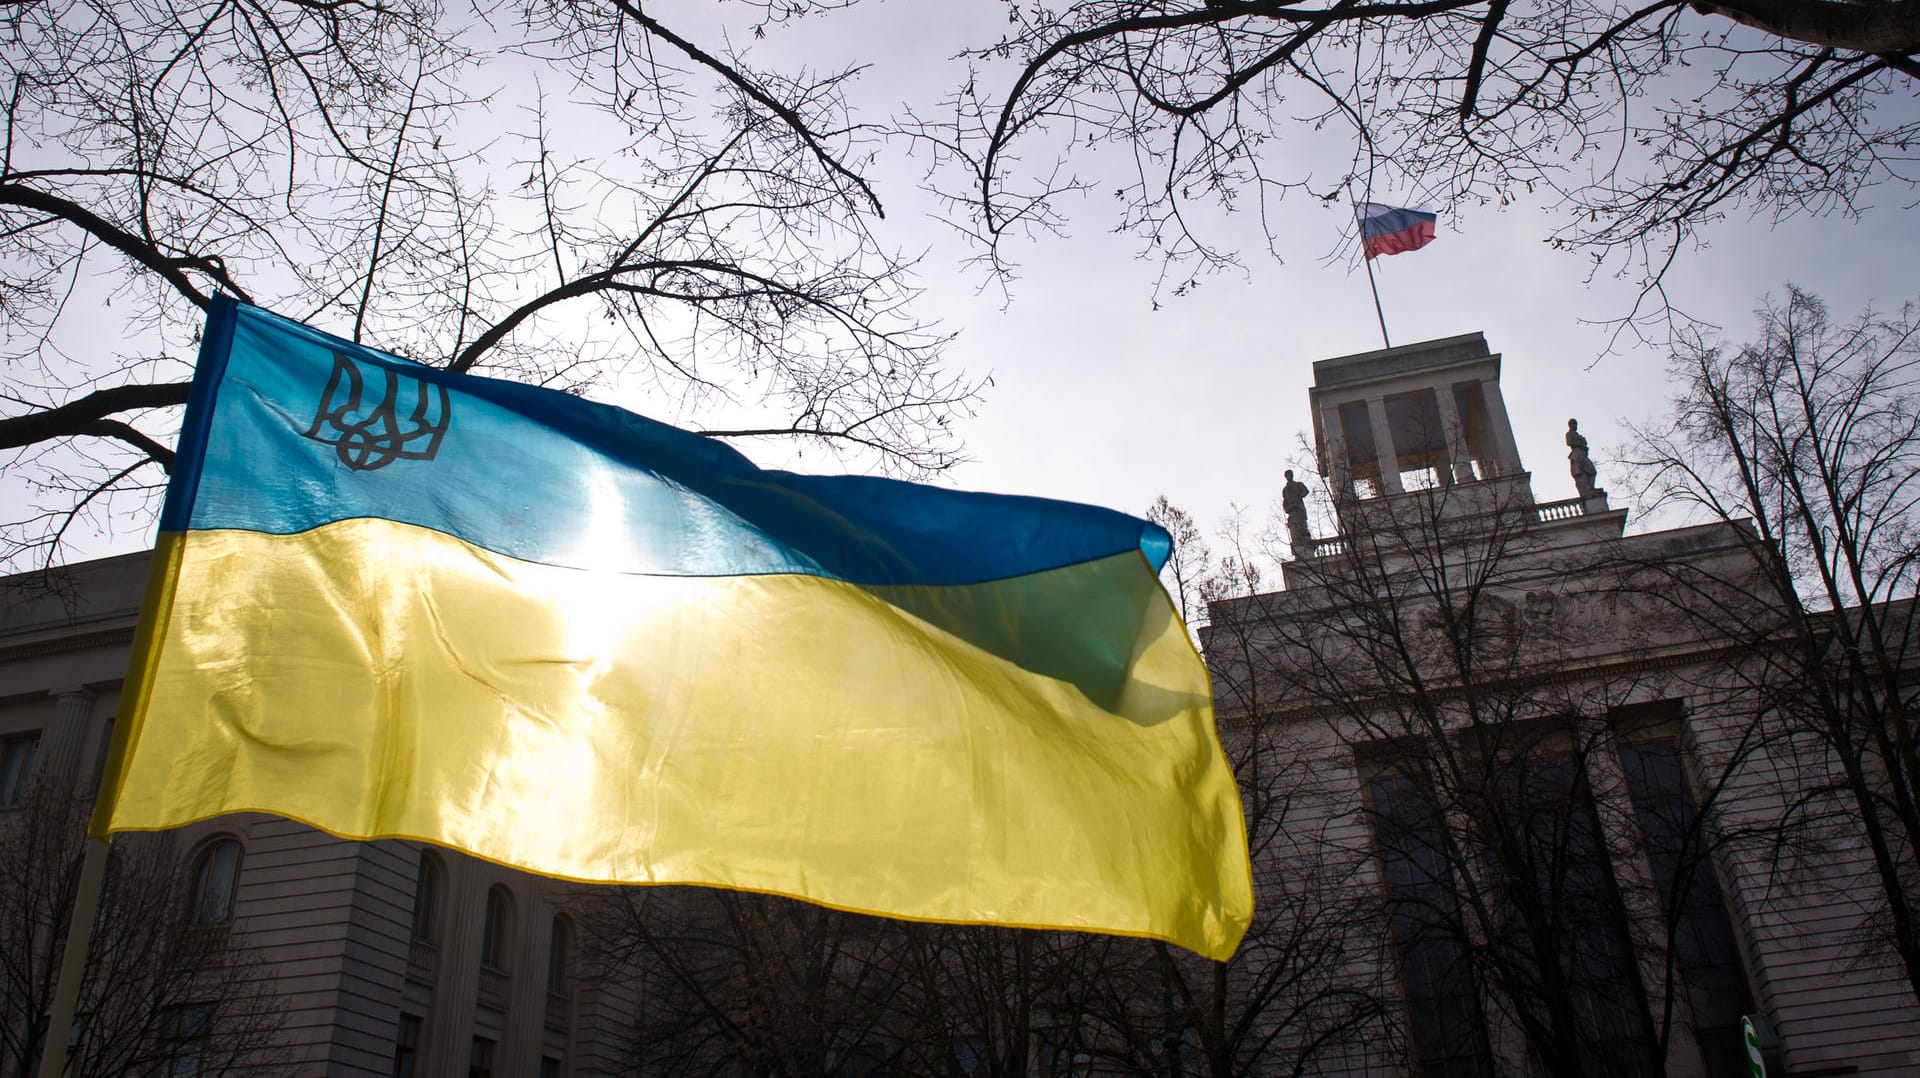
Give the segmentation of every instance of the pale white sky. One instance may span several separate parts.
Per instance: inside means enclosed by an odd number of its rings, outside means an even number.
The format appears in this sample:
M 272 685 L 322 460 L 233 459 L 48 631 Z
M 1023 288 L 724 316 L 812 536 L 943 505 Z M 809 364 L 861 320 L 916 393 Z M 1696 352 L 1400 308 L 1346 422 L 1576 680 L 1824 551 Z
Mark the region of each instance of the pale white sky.
M 1238 505 L 1258 524 L 1278 497 L 1281 469 L 1300 462 L 1311 361 L 1382 346 L 1365 274 L 1352 250 L 1328 264 L 1352 218 L 1348 205 L 1294 196 L 1268 208 L 1280 257 L 1271 257 L 1252 215 L 1214 217 L 1206 225 L 1245 256 L 1245 271 L 1210 276 L 1189 296 L 1153 295 L 1158 265 L 1138 259 L 1138 239 L 1117 234 L 1107 193 L 1070 205 L 1069 234 L 1013 247 L 1021 271 L 1009 303 L 961 260 L 970 252 L 929 215 L 935 205 L 919 188 L 921 162 L 905 158 L 905 146 L 882 146 L 871 176 L 889 212 L 881 235 L 900 249 L 923 252 L 921 317 L 958 332 L 948 363 L 993 380 L 978 415 L 959 428 L 972 458 L 944 481 L 970 489 L 1061 497 L 1140 513 L 1161 493 L 1191 512 L 1210 533 Z M 1600 480 L 1625 504 L 1615 461 L 1625 419 L 1651 419 L 1665 411 L 1665 357 L 1637 346 L 1603 358 L 1609 332 L 1597 323 L 1624 313 L 1634 297 L 1630 281 L 1589 280 L 1586 256 L 1554 252 L 1543 242 L 1556 223 L 1525 201 L 1442 216 L 1439 239 L 1424 250 L 1375 262 L 1394 344 L 1480 331 L 1504 358 L 1503 387 L 1521 451 L 1543 501 L 1573 496 L 1561 434 L 1573 416 L 1592 442 Z M 1914 255 L 1920 235 L 1911 189 L 1869 191 L 1861 220 L 1727 221 L 1707 230 L 1708 248 L 1684 253 L 1666 280 L 1676 305 L 1724 327 L 1733 341 L 1746 339 L 1756 298 L 1792 282 L 1821 294 L 1844 317 L 1870 301 L 1885 310 L 1920 295 Z M 965 76 L 950 54 L 963 45 L 990 42 L 1004 30 L 1004 7 L 995 0 L 892 1 L 774 28 L 753 54 L 767 66 L 789 69 L 801 58 L 824 70 L 861 62 L 870 68 L 849 91 L 862 117 L 880 123 L 905 103 L 927 111 Z M 1333 181 L 1345 166 L 1342 145 L 1284 140 L 1269 147 L 1267 171 Z M 700 20 L 748 17 L 748 9 L 681 0 L 659 6 L 662 19 L 712 46 L 720 29 Z M 751 443 L 742 447 L 763 463 L 814 472 L 838 469 L 826 455 Z M 76 555 L 102 554 L 152 541 L 151 523 L 138 533 L 80 544 Z M 640 395 L 614 392 L 604 398 L 672 422 Z M 1090 179 L 1124 161 L 1085 156 L 1075 166 Z M 1390 188 L 1374 192 L 1379 201 L 1418 201 Z M 988 69 L 981 79 L 1003 89 L 1008 72 Z M 1322 520 L 1324 496 L 1309 503 Z
M 1382 347 L 1367 279 L 1356 254 L 1325 264 L 1351 219 L 1348 205 L 1294 197 L 1273 208 L 1280 260 L 1270 256 L 1250 214 L 1215 221 L 1219 236 L 1244 235 L 1245 272 L 1210 277 L 1190 296 L 1152 298 L 1157 266 L 1137 259 L 1138 240 L 1114 233 L 1110 204 L 1096 195 L 1074 209 L 1070 235 L 1015 248 L 1023 268 L 1010 305 L 957 265 L 963 250 L 929 224 L 910 169 L 882 168 L 879 191 L 902 247 L 931 245 L 922 313 L 960 331 L 952 361 L 994 377 L 982 414 L 962 428 L 974 461 L 955 471 L 952 481 L 966 488 L 1057 496 L 1141 512 L 1162 492 L 1212 530 L 1236 505 L 1265 518 L 1311 424 L 1305 402 L 1312 360 Z M 1525 202 L 1442 217 L 1438 240 L 1423 250 L 1374 262 L 1394 345 L 1478 331 L 1503 358 L 1503 388 L 1519 446 L 1543 501 L 1574 496 L 1562 439 L 1569 416 L 1589 435 L 1603 488 L 1613 481 L 1614 505 L 1625 504 L 1613 462 L 1625 419 L 1652 419 L 1666 411 L 1665 356 L 1637 346 L 1603 358 L 1610 333 L 1597 323 L 1626 313 L 1635 293 L 1629 282 L 1588 278 L 1587 256 L 1551 251 L 1543 240 L 1558 223 Z M 1851 315 L 1866 300 L 1885 310 L 1920 296 L 1920 217 L 1908 208 L 1916 191 L 1882 187 L 1861 220 L 1727 221 L 1708 229 L 1708 248 L 1684 254 L 1666 280 L 1675 306 L 1722 326 L 1735 343 L 1749 337 L 1756 298 L 1794 283 L 1826 298 L 1837 315 Z M 953 88 L 958 66 L 945 61 L 957 40 L 988 41 L 1000 32 L 1003 7 L 988 0 L 959 3 L 889 3 L 777 30 L 762 46 L 775 56 L 814 54 L 823 68 L 861 60 L 872 65 L 854 92 L 865 108 L 881 112 L 904 100 L 923 106 Z M 1344 148 L 1283 143 L 1272 148 L 1268 171 L 1311 170 L 1322 179 L 1341 175 Z M 1081 159 L 1082 175 L 1119 163 Z M 1391 202 L 1406 192 L 1379 191 L 1376 199 Z M 1318 522 L 1326 499 L 1311 501 Z

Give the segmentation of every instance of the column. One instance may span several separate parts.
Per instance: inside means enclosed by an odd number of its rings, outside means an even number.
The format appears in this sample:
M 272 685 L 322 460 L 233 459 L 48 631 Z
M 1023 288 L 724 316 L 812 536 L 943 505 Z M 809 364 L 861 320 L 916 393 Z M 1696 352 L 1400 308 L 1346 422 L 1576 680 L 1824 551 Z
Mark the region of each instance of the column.
M 1521 472 L 1523 468 L 1513 437 L 1511 425 L 1500 388 L 1497 381 L 1479 382 L 1488 419 L 1488 432 L 1494 444 L 1498 475 L 1504 476 L 1515 475 Z
M 73 796 L 89 800 L 94 794 L 91 773 L 84 767 L 83 752 L 89 738 L 95 693 L 85 686 L 75 686 L 50 693 L 55 699 L 54 715 L 47 729 L 42 732 L 37 769 L 39 774 L 33 781 L 57 783 Z
M 443 913 L 440 962 L 433 1004 L 424 1021 L 422 1062 L 427 1064 L 422 1073 L 453 1075 L 466 1072 L 476 1025 L 480 941 L 486 893 L 496 871 L 475 859 L 449 851 L 441 861 L 445 869 L 447 900 Z
M 509 1016 L 500 1045 L 500 1074 L 537 1075 L 545 1042 L 548 959 L 554 908 L 530 877 L 521 876 L 513 883 L 527 885 L 513 887 L 520 936 L 514 944 L 515 966 L 509 988 Z
M 1383 397 L 1370 397 L 1367 401 L 1370 423 L 1372 427 L 1383 494 L 1397 494 L 1403 492 L 1399 476 L 1398 461 Z
M 1348 461 L 1344 427 L 1340 419 L 1338 404 L 1321 406 L 1322 442 L 1320 449 L 1322 471 L 1329 479 L 1336 506 L 1352 497 L 1352 474 Z
M 1465 431 L 1459 416 L 1452 387 L 1444 385 L 1436 387 L 1434 391 L 1439 416 L 1446 436 L 1452 476 L 1455 481 L 1468 482 L 1474 479 L 1470 453 L 1466 444 Z

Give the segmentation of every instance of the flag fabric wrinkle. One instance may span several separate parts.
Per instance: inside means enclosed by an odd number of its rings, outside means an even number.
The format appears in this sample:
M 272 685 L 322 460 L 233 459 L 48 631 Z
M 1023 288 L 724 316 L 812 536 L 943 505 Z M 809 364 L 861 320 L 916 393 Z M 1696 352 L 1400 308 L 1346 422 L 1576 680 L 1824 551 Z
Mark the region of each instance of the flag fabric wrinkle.
M 1251 916 L 1250 872 L 1237 792 L 1215 732 L 1207 674 L 1156 575 L 1171 546 L 1158 527 L 1117 512 L 1045 499 L 974 494 L 872 477 L 818 477 L 759 469 L 729 446 L 567 394 L 416 365 L 222 297 L 212 308 L 161 522 L 147 604 L 93 831 L 162 829 L 240 811 L 272 812 L 347 838 L 431 841 L 527 871 L 582 881 L 701 884 L 783 894 L 834 907 L 905 918 L 1091 930 L 1161 938 L 1214 958 L 1231 955 Z

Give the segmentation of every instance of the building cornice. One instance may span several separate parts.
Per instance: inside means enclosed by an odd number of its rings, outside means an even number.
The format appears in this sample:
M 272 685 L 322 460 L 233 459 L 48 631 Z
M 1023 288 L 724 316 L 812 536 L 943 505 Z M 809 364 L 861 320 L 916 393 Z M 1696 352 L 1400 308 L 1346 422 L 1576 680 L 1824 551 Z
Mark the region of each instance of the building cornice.
M 0 664 L 44 657 L 107 648 L 129 648 L 136 633 L 136 625 L 130 622 L 81 632 L 40 636 L 32 639 L 13 641 L 0 641 Z

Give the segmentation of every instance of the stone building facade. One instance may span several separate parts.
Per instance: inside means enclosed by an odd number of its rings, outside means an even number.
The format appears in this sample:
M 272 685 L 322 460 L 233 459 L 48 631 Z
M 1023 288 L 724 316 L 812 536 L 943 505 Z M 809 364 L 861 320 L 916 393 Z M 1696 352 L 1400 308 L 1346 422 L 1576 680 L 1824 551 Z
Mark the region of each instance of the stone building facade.
M 195 1074 L 255 1061 L 261 1073 L 308 1075 L 586 1075 L 616 1071 L 634 1002 L 620 985 L 584 976 L 578 930 L 566 908 L 570 887 L 445 851 L 397 841 L 348 842 L 280 818 L 244 815 L 217 819 L 162 837 L 174 856 L 141 862 L 179 874 L 178 887 L 157 889 L 174 908 L 141 911 L 144 917 L 179 920 L 201 935 L 218 934 L 226 960 L 247 970 L 256 992 L 248 1050 L 229 1060 L 219 1019 L 204 1020 L 189 984 L 158 1018 L 165 1042 L 154 1047 L 162 1074 Z M 138 553 L 0 581 L 0 744 L 5 744 L 5 782 L 0 801 L 0 842 L 27 827 L 29 807 L 92 800 L 115 713 L 146 574 L 148 556 Z M 49 969 L 51 934 L 42 930 L 34 942 L 38 969 Z M 89 1037 L 84 1000 L 78 1037 Z M 120 836 L 116 847 L 146 836 Z M 233 983 L 208 990 L 231 995 Z
M 1747 1075 L 1746 1018 L 1773 1075 L 1920 1074 L 1920 1007 L 1876 920 L 1874 868 L 1839 789 L 1841 769 L 1813 730 L 1794 724 L 1769 691 L 1773 622 L 1741 522 L 1627 533 L 1573 424 L 1567 436 L 1570 499 L 1536 501 L 1499 392 L 1500 356 L 1473 334 L 1316 362 L 1311 397 L 1323 492 L 1316 536 L 1297 523 L 1282 589 L 1214 601 L 1204 636 L 1225 738 L 1283 738 L 1300 780 L 1259 876 L 1318 878 L 1377 901 L 1378 929 L 1352 934 L 1343 952 L 1345 986 L 1385 1003 L 1377 1033 L 1317 1056 L 1322 1074 Z
M 1240 775 L 1257 847 L 1261 934 L 1217 983 L 1230 992 L 1267 984 L 1265 1001 L 1221 1000 L 1219 1011 L 1277 1023 L 1258 1060 L 1301 1060 L 1304 1074 L 1456 1076 L 1548 1074 L 1718 1076 L 1749 1073 L 1742 1020 L 1753 1018 L 1773 1075 L 1920 1074 L 1920 1018 L 1911 989 L 1877 940 L 1871 866 L 1841 799 L 1830 754 L 1765 701 L 1770 621 L 1738 523 L 1628 533 L 1575 429 L 1567 433 L 1569 498 L 1537 501 L 1498 388 L 1501 358 L 1474 334 L 1316 362 L 1311 396 L 1322 489 L 1288 496 L 1294 542 L 1280 589 L 1214 601 L 1203 636 L 1224 737 L 1237 760 L 1273 762 L 1272 771 Z M 582 1076 L 626 1071 L 643 978 L 592 975 L 571 887 L 409 842 L 347 843 L 287 820 L 241 815 L 154 838 L 172 857 L 142 862 L 174 877 L 144 914 L 189 926 L 188 943 L 217 943 L 216 966 L 242 973 L 214 988 L 188 978 L 147 1022 L 164 1033 L 148 1066 L 177 1075 L 223 1070 L 210 994 L 253 999 L 246 1055 L 262 1074 Z M 84 806 L 98 780 L 146 574 L 145 554 L 0 580 L 0 847 L 46 805 Z M 1047 1074 L 1137 1073 L 1096 1040 L 1063 1047 L 1036 1035 L 1033 1071 Z M 1157 1014 L 1149 1031 L 1199 1073 L 1199 1021 Z M 1261 980 L 1263 962 L 1296 962 L 1303 972 Z M 31 948 L 51 952 L 53 931 L 40 929 Z

